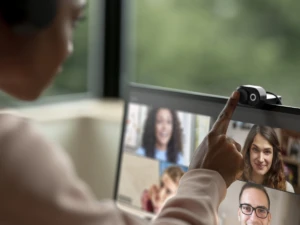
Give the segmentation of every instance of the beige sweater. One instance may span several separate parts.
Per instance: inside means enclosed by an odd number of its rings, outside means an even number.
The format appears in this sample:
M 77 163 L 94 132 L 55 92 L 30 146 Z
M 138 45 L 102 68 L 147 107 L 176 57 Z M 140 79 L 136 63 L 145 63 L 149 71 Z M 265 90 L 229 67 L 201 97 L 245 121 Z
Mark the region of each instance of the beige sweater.
M 168 201 L 161 213 L 155 221 L 148 222 L 125 213 L 117 208 L 113 201 L 101 202 L 97 201 L 89 189 L 78 177 L 68 156 L 58 147 L 49 141 L 28 121 L 16 116 L 1 114 L 0 120 L 0 224 L 11 225 L 98 225 L 112 224 L 116 225 L 160 224 L 181 225 L 185 224 L 210 225 L 217 225 L 217 210 L 220 203 L 224 198 L 226 193 L 226 186 L 224 180 L 217 172 L 199 169 L 187 172 L 182 178 L 177 195 Z

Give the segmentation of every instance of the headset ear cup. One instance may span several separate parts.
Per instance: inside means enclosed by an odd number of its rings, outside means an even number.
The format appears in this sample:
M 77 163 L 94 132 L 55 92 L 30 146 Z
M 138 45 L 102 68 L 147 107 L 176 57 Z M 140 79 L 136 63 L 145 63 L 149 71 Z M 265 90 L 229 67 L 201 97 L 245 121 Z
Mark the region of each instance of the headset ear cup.
M 54 19 L 56 15 L 57 9 L 57 0 L 29 0 L 29 6 L 28 10 L 29 20 L 34 26 L 40 29 L 42 29 L 48 27 Z
M 49 26 L 54 19 L 56 14 L 58 1 L 56 0 L 5 0 L 7 1 L 0 0 L 0 15 L 9 26 L 11 26 L 14 31 L 21 34 L 24 33 L 31 33 L 45 28 Z

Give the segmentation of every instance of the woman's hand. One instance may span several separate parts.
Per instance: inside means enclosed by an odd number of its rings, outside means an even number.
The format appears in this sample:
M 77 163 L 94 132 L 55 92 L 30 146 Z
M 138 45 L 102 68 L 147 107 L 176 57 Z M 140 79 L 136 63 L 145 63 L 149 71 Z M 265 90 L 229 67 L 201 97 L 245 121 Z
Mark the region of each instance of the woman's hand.
M 224 179 L 228 188 L 235 180 L 241 176 L 243 169 L 243 158 L 241 152 L 241 146 L 236 142 L 232 139 L 226 136 L 226 133 L 231 119 L 239 100 L 239 92 L 235 91 L 228 101 L 215 123 L 212 129 L 197 149 L 189 167 L 190 170 L 195 169 L 201 168 L 206 169 L 217 171 Z
M 147 208 L 149 208 L 148 205 L 150 199 L 149 195 L 149 191 L 148 190 L 144 190 L 141 197 L 141 208 L 146 211 L 150 210 Z

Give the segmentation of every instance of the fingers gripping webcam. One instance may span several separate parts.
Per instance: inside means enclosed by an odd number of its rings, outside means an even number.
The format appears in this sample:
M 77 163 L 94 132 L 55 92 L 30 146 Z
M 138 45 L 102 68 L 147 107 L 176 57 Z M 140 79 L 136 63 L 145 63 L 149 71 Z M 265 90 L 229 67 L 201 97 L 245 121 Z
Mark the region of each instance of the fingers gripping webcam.
M 237 88 L 240 94 L 240 98 L 239 103 L 245 105 L 247 105 L 253 107 L 261 107 L 265 105 L 281 105 L 281 96 L 277 96 L 277 95 L 270 92 L 268 92 L 263 88 L 259 86 L 249 85 L 242 85 Z

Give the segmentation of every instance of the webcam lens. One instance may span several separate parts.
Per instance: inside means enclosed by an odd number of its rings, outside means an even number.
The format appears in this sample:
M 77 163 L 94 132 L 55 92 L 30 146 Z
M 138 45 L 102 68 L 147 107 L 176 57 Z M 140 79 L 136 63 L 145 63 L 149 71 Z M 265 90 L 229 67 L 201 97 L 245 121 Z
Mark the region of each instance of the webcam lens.
M 251 95 L 250 93 L 250 100 L 254 102 L 254 100 L 255 102 L 257 98 L 256 94 L 252 93 Z

